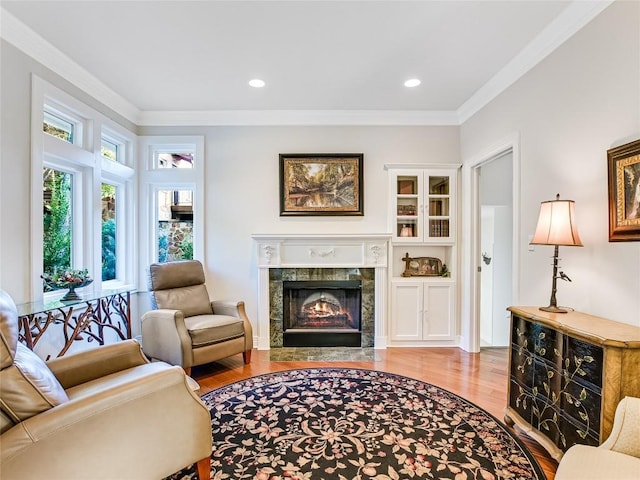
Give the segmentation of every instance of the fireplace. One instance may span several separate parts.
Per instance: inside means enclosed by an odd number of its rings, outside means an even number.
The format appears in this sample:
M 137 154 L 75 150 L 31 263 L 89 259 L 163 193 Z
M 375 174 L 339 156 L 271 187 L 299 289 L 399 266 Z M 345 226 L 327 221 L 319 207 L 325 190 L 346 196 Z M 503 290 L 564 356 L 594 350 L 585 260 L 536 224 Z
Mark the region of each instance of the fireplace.
M 361 346 L 362 328 L 361 316 L 362 308 L 362 284 L 360 280 L 322 280 L 318 281 L 283 281 L 283 346 L 288 347 Z
M 332 319 L 334 329 L 350 330 L 343 338 L 354 337 L 360 336 L 358 347 L 386 348 L 386 309 L 388 260 L 387 253 L 391 234 L 254 234 L 256 262 L 258 269 L 258 315 L 254 330 L 258 350 L 284 347 L 284 283 L 292 281 L 360 281 L 360 297 L 359 326 L 336 327 L 337 318 Z M 305 330 L 298 337 L 308 337 L 312 326 L 298 327 Z M 304 308 L 301 304 L 296 309 Z

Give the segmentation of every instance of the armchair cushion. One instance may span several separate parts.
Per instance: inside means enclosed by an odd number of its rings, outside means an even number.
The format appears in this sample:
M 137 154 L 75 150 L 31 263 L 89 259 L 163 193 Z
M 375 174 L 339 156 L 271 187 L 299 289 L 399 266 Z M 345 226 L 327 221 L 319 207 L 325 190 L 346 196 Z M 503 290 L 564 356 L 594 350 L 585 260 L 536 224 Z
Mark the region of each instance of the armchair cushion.
M 13 421 L 17 423 L 68 401 L 68 397 L 61 385 L 42 359 L 22 344 L 18 343 L 12 366 L 2 369 L 0 376 L 2 387 L 1 403 L 2 409 Z
M 244 336 L 245 332 L 243 319 L 236 317 L 225 315 L 197 315 L 183 319 L 190 336 L 192 344 L 195 348 L 222 342 Z

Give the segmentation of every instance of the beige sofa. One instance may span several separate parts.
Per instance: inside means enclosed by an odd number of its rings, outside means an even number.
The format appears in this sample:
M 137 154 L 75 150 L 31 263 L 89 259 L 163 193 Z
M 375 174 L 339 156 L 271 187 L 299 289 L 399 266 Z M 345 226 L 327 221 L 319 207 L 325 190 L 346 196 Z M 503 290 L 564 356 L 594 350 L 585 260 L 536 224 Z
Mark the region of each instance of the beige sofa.
M 138 343 L 131 340 L 62 357 L 46 363 L 18 341 L 18 318 L 15 305 L 9 296 L 0 289 L 0 475 L 3 480 L 144 479 L 160 479 L 197 462 L 200 479 L 209 478 L 212 438 L 209 412 L 194 391 L 194 385 L 181 368 L 160 362 L 150 363 L 143 354 Z
M 606 441 L 598 447 L 579 445 L 572 446 L 561 459 L 555 476 L 555 480 L 640 480 L 640 398 L 626 397 L 617 406 L 612 431 Z

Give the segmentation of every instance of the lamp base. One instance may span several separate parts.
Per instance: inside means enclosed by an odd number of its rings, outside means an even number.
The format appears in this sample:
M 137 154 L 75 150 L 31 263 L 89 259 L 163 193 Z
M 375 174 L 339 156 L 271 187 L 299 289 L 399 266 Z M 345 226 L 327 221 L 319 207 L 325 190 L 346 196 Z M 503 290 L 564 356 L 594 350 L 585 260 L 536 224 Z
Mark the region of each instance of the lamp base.
M 547 312 L 556 313 L 568 313 L 569 309 L 562 308 L 555 306 L 549 306 L 547 307 L 539 307 L 539 310 Z

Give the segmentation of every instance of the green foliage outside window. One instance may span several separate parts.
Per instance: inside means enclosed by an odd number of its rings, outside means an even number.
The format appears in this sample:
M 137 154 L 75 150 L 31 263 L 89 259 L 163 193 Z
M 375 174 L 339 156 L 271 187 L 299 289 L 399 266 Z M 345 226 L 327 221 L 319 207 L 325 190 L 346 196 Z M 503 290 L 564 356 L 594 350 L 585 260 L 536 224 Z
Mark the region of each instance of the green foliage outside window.
M 102 222 L 102 280 L 105 281 L 116 279 L 116 231 L 117 227 L 116 222 L 116 186 L 106 183 L 101 183 Z
M 43 204 L 44 208 L 43 215 L 43 274 L 54 274 L 59 270 L 71 268 L 71 241 L 72 237 L 71 224 L 72 220 L 71 209 L 71 174 L 44 167 L 43 172 L 43 189 L 44 193 Z
M 116 223 L 114 219 L 110 219 L 102 223 L 102 281 L 112 280 L 116 278 Z

